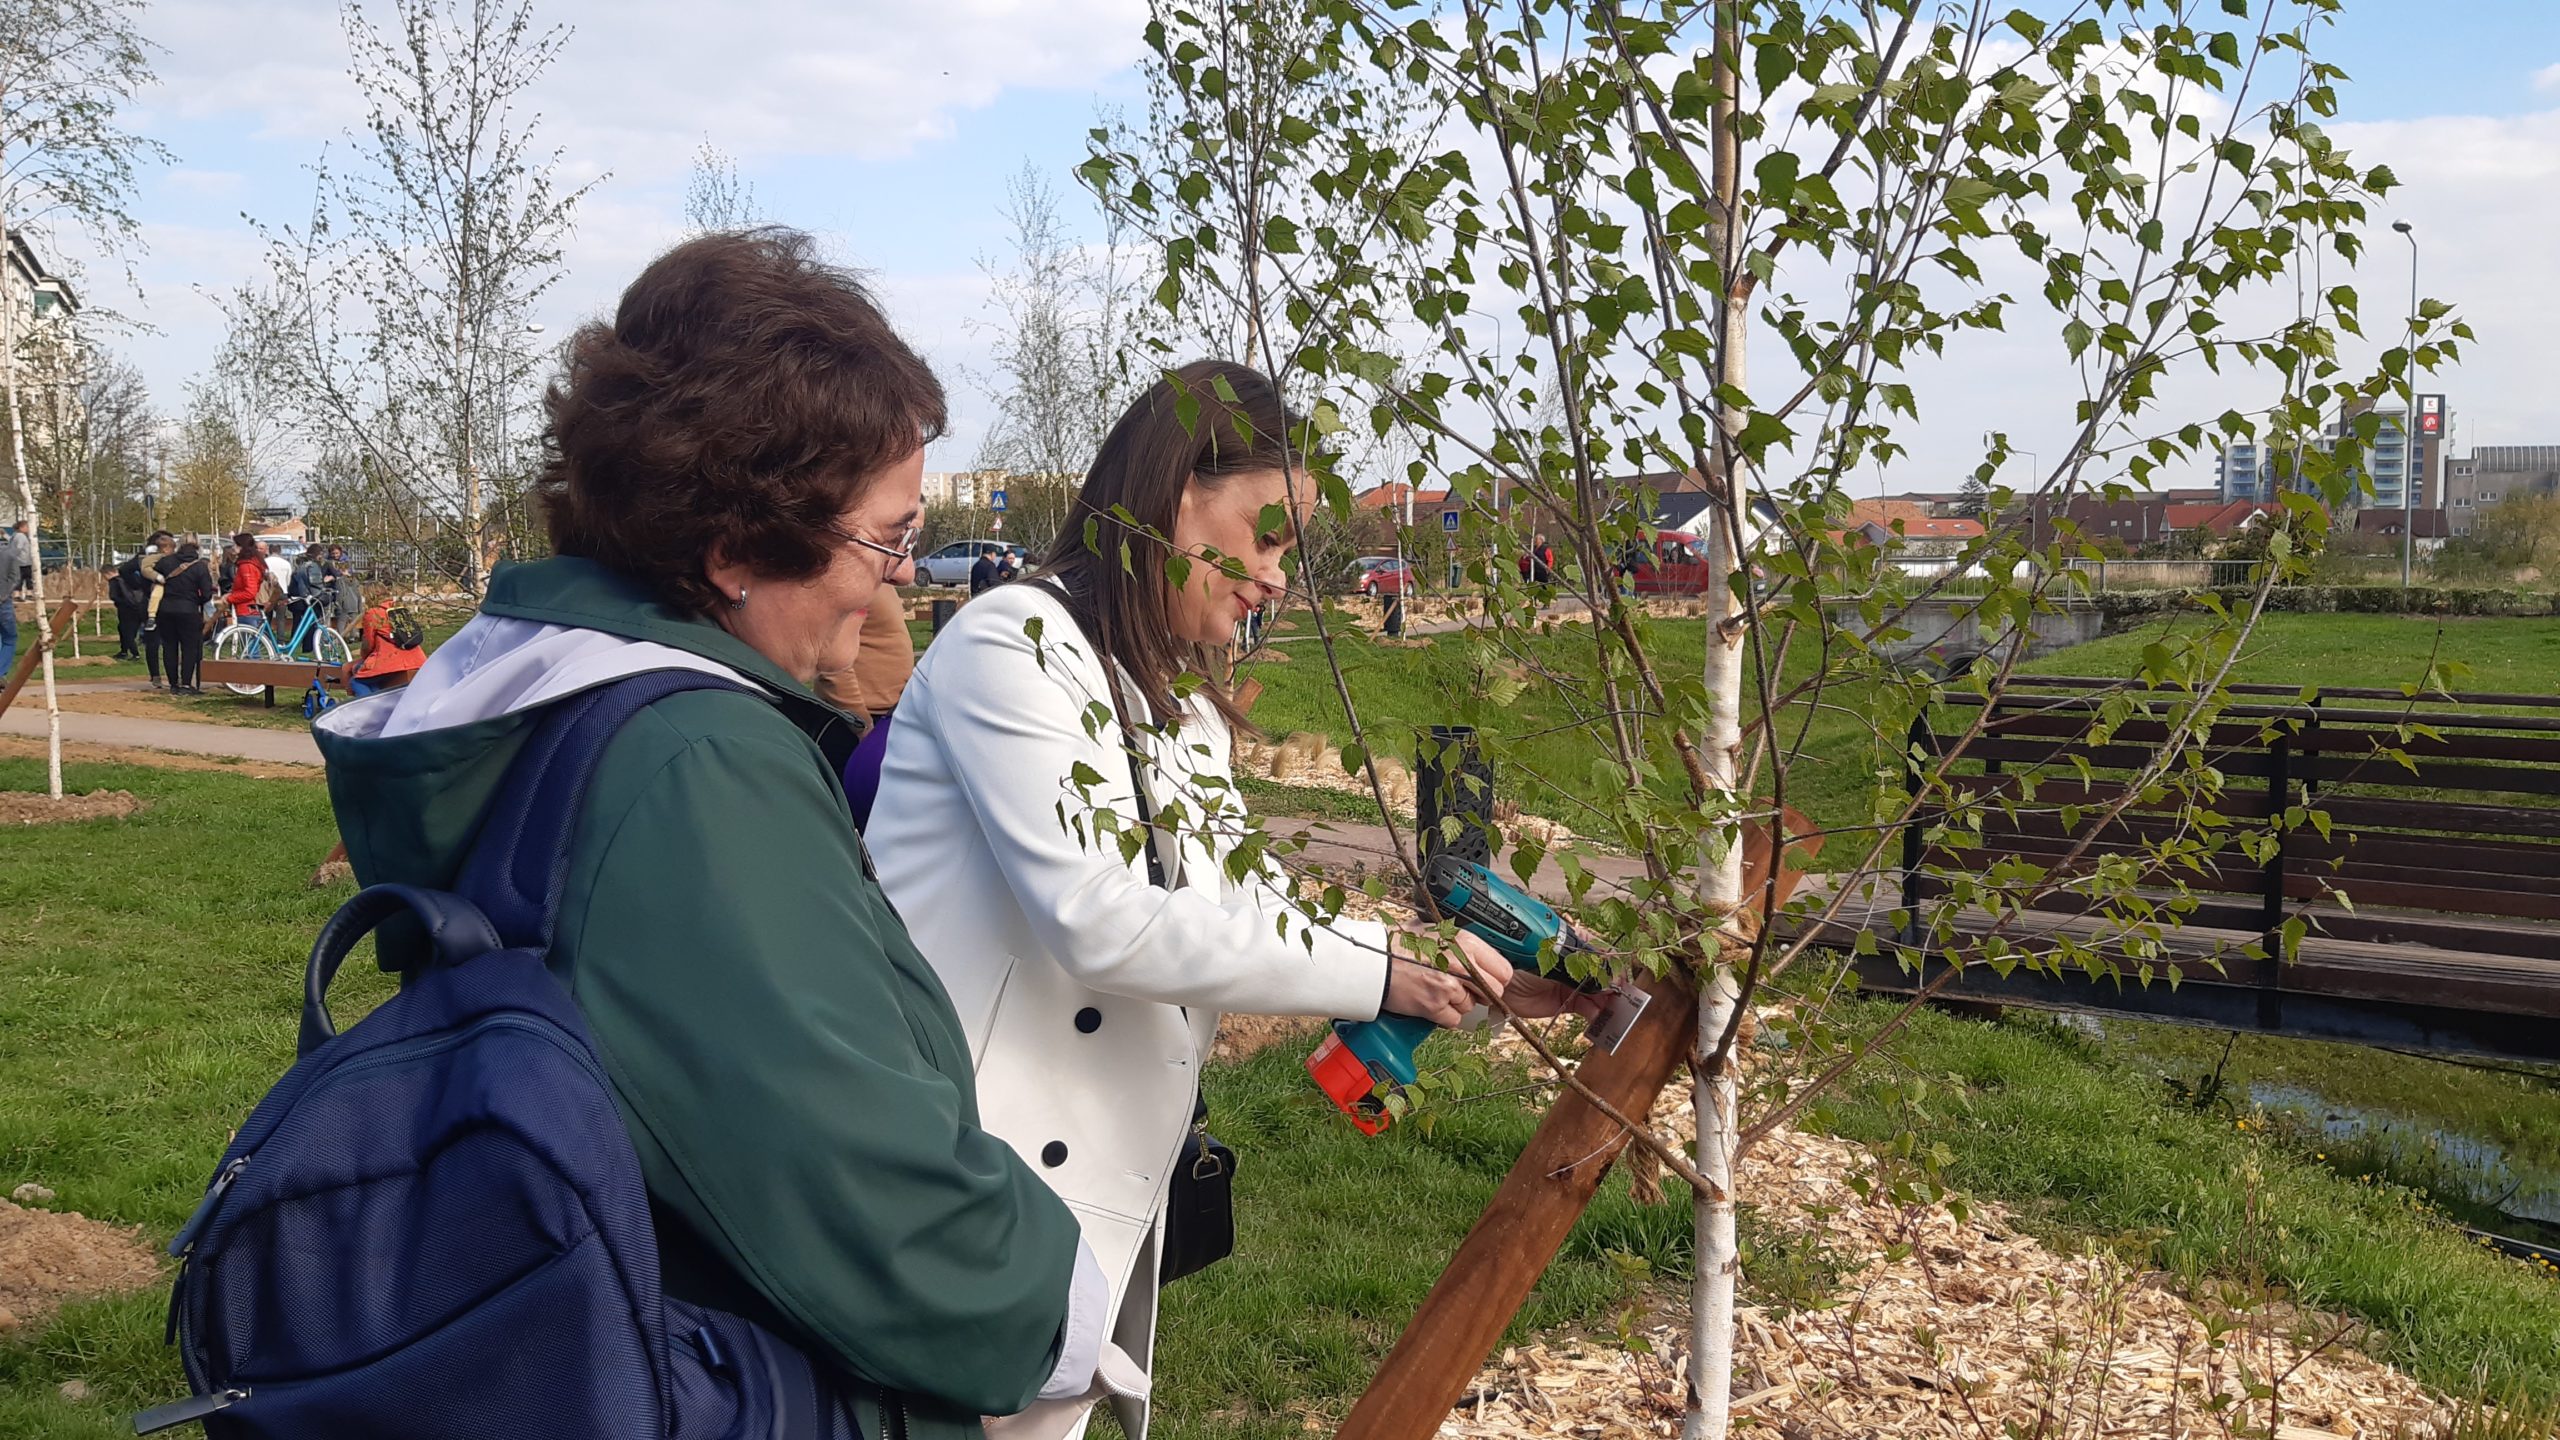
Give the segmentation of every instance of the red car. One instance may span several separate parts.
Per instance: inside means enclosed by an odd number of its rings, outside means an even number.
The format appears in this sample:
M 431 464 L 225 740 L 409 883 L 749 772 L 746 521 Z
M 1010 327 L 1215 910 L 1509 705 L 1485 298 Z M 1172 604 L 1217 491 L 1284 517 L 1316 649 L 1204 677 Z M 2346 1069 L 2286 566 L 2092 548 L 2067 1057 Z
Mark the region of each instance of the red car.
M 1379 597 L 1404 594 L 1412 580 L 1412 572 L 1406 563 L 1393 556 L 1367 556 L 1354 562 L 1357 573 L 1354 589 L 1362 597 Z

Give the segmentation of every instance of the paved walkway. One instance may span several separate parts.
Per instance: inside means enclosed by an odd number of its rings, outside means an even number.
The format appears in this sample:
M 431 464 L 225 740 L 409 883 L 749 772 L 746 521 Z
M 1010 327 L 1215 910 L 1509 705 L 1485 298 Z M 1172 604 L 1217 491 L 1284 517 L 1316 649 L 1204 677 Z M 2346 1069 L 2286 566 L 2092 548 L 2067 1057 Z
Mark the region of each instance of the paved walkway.
M 307 733 L 79 712 L 61 711 L 62 733 L 65 741 L 318 766 L 322 762 L 317 745 Z M 0 734 L 42 737 L 48 728 L 40 696 L 22 695 L 6 714 L 0 714 Z
M 1384 827 L 1292 816 L 1265 816 L 1266 827 L 1274 836 L 1304 837 L 1308 843 L 1302 859 L 1336 870 L 1359 868 L 1389 877 L 1391 891 L 1404 887 L 1404 873 Z M 1585 858 L 1585 870 L 1595 878 L 1594 895 L 1608 895 L 1644 876 L 1643 862 L 1627 856 L 1595 855 Z M 1565 876 L 1552 858 L 1543 861 L 1528 888 L 1535 894 L 1551 901 L 1569 901 L 1571 893 Z M 1505 880 L 1517 880 L 1505 858 L 1494 867 Z M 1409 846 L 1414 838 L 1409 825 L 1400 832 Z

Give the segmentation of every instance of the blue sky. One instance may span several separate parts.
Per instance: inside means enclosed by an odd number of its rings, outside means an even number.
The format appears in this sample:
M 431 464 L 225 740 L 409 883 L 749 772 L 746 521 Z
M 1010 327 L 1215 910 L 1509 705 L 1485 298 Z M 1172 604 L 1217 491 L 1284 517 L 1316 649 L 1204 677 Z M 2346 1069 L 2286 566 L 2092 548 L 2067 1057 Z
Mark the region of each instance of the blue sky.
M 937 467 L 968 464 L 987 407 L 966 376 L 984 360 L 982 260 L 1002 251 L 1004 182 L 1028 160 L 1066 188 L 1098 107 L 1143 105 L 1134 71 L 1144 0 L 943 0 L 929 7 L 884 0 L 781 0 L 728 10 L 659 0 L 547 0 L 543 14 L 578 29 L 541 96 L 547 133 L 580 178 L 611 170 L 585 208 L 567 276 L 540 313 L 554 336 L 603 308 L 648 255 L 678 235 L 688 153 L 703 138 L 735 154 L 765 216 L 816 231 L 837 255 L 875 272 L 901 323 L 954 382 L 956 434 L 931 457 Z M 2560 332 L 2560 277 L 2547 273 L 2560 225 L 2560 0 L 2352 0 L 2324 51 L 2354 74 L 2338 129 L 2361 156 L 2388 161 L 2412 187 L 2401 203 L 2428 245 L 2428 292 L 2456 300 L 2485 327 L 2479 352 L 2452 382 L 2461 441 L 2560 440 L 2548 336 Z M 158 0 L 146 14 L 164 80 L 137 118 L 179 155 L 178 165 L 147 176 L 138 211 L 149 241 L 139 298 L 95 272 L 89 290 L 156 327 L 113 341 L 141 364 L 161 404 L 174 410 L 221 333 L 205 297 L 257 274 L 257 244 L 241 213 L 292 220 L 308 206 L 308 165 L 332 137 L 359 119 L 332 6 L 304 0 Z M 1957 376 L 1915 445 L 1924 467 L 1955 464 L 1957 433 L 1968 443 L 2007 395 L 1991 364 L 1977 401 Z M 2407 284 L 2403 248 L 2362 277 L 2388 296 Z M 2035 419 L 2003 415 L 2032 445 Z

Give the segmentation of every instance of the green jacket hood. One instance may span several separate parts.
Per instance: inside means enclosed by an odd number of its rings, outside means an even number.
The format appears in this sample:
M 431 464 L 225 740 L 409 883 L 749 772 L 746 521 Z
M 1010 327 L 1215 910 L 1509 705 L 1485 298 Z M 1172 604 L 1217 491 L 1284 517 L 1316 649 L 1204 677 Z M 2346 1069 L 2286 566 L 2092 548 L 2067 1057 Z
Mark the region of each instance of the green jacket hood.
M 437 650 L 412 686 L 341 705 L 314 725 L 343 841 L 358 877 L 391 876 L 440 887 L 455 881 L 478 822 L 545 706 L 591 685 L 652 668 L 679 667 L 726 671 L 770 694 L 785 717 L 832 754 L 831 736 L 850 742 L 854 723 L 758 652 L 710 621 L 673 608 L 639 583 L 587 558 L 555 557 L 502 567 L 493 575 L 480 615 Z M 472 685 L 500 673 L 513 660 L 515 693 L 455 707 L 461 719 L 385 735 L 398 708 L 439 692 L 469 699 Z M 584 637 L 554 637 L 547 653 L 574 652 L 576 674 L 552 674 L 524 648 L 540 626 L 590 632 Z

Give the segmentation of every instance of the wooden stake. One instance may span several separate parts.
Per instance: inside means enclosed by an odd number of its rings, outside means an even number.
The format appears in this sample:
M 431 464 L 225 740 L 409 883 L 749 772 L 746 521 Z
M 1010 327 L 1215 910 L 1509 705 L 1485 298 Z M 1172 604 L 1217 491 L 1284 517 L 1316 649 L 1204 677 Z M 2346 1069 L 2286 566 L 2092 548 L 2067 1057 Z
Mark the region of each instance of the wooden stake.
M 31 631 L 22 629 L 21 636 L 23 643 L 4 689 L 0 689 L 0 714 L 4 714 L 23 688 L 37 666 L 44 648 L 42 627 Z M 78 607 L 77 601 L 64 601 L 54 614 L 50 631 L 58 640 L 75 620 Z
M 1627 1140 L 1627 1133 L 1576 1092 L 1566 1091 L 1550 1111 L 1338 1433 L 1337 1440 L 1425 1440 L 1437 1430 L 1552 1260 Z M 1684 980 L 1672 976 L 1650 986 L 1654 999 L 1617 1053 L 1586 1057 L 1578 1071 L 1583 1083 L 1625 1115 L 1646 1116 L 1662 1088 L 1683 1065 L 1694 1040 L 1697 998 Z
M 1424 1440 L 1434 1435 L 1553 1259 L 1629 1136 L 1580 1094 L 1567 1089 L 1551 1109 L 1339 1431 L 1336 1440 Z M 1696 1040 L 1697 996 L 1683 978 L 1669 976 L 1648 986 L 1655 998 L 1617 1053 L 1589 1055 L 1577 1070 L 1582 1082 L 1624 1116 L 1646 1118 L 1664 1085 L 1683 1070 Z M 1745 895 L 1758 895 L 1773 850 L 1767 830 L 1752 826 L 1745 835 Z M 1783 818 L 1790 837 L 1805 836 L 1813 827 L 1791 811 Z M 1779 879 L 1780 901 L 1792 892 L 1800 873 L 1791 866 Z M 1818 850 L 1818 839 L 1798 848 Z

